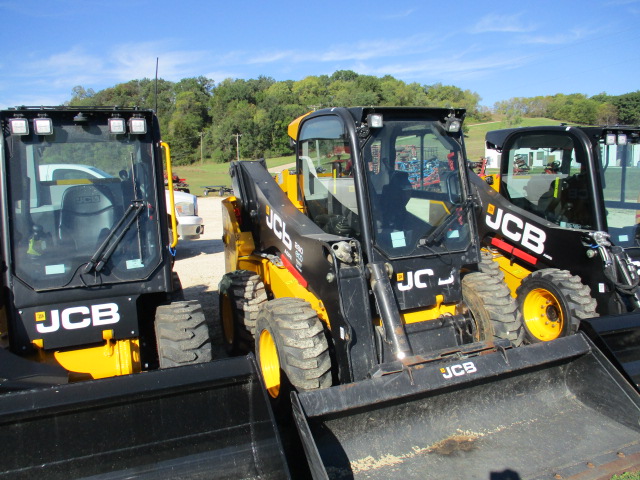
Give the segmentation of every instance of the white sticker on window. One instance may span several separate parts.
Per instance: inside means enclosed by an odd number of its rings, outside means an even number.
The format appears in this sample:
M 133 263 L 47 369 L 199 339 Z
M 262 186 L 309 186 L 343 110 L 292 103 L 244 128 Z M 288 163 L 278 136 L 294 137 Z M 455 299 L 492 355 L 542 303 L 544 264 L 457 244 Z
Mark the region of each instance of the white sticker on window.
M 397 248 L 406 247 L 406 241 L 405 236 L 403 231 L 397 231 L 391 233 L 392 246 L 393 248 Z
M 129 269 L 134 269 L 143 268 L 144 266 L 141 259 L 134 259 L 132 260 L 127 260 L 126 263 L 126 268 Z
M 61 274 L 65 273 L 65 265 L 63 264 L 58 264 L 56 265 L 46 265 L 45 268 L 45 275 Z
M 618 238 L 619 241 L 622 242 L 627 242 L 629 240 L 629 236 L 627 235 L 620 235 Z

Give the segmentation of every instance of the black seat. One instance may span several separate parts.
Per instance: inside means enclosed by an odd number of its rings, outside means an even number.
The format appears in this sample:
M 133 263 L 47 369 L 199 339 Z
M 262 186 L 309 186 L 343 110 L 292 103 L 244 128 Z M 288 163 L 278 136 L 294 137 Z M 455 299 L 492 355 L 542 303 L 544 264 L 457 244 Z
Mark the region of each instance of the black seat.
M 95 250 L 102 233 L 113 226 L 115 218 L 115 208 L 110 192 L 106 187 L 92 184 L 70 186 L 64 193 L 62 198 L 59 228 L 60 239 L 63 244 L 74 245 L 77 250 L 91 252 Z

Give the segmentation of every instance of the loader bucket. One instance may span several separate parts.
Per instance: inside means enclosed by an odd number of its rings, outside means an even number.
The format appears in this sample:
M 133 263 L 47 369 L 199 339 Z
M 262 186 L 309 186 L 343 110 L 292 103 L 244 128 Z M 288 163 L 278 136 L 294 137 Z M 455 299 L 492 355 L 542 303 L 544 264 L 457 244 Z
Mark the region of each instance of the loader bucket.
M 626 314 L 606 316 L 582 320 L 580 328 L 627 378 L 633 384 L 640 390 L 640 313 L 628 313 Z
M 373 479 L 406 478 L 433 479 L 527 479 L 606 478 L 640 463 L 640 402 L 638 394 L 585 336 L 580 334 L 552 341 L 488 354 L 461 361 L 449 360 L 407 372 L 312 392 L 292 394 L 295 419 L 314 478 Z
M 165 479 L 172 478 L 252 478 L 271 479 L 290 478 L 278 432 L 252 356 L 248 356 L 121 377 L 4 394 L 0 396 L 0 440 L 2 447 L 0 478 L 41 479 L 97 478 L 102 479 L 129 478 Z

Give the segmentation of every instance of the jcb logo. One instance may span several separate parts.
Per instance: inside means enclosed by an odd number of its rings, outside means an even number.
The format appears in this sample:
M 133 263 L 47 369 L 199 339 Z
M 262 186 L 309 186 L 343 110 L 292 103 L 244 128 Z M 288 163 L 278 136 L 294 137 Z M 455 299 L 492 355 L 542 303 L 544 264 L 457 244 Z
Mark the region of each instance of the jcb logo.
M 292 242 L 290 236 L 286 232 L 286 223 L 282 219 L 279 214 L 271 209 L 267 205 L 266 210 L 266 221 L 267 225 L 274 233 L 284 244 L 287 249 L 292 249 Z
M 465 362 L 465 363 L 448 366 L 445 368 L 440 368 L 440 371 L 445 379 L 448 379 L 474 373 L 477 372 L 477 369 L 473 362 Z
M 92 326 L 100 326 L 118 323 L 120 316 L 118 312 L 118 305 L 114 303 L 109 303 L 105 304 L 93 305 L 91 307 L 81 306 L 66 308 L 61 311 L 57 309 L 50 311 L 49 324 L 46 324 L 47 320 L 47 312 L 35 312 L 36 330 L 43 334 L 55 332 L 62 328 L 68 330 L 80 329 Z
M 493 204 L 489 204 L 487 210 L 486 220 L 486 225 L 495 230 L 500 231 L 508 238 L 519 243 L 523 246 L 538 254 L 544 253 L 544 243 L 546 239 L 546 235 L 544 231 L 524 221 L 511 213 L 506 213 L 500 208 L 496 208 Z
M 101 199 L 100 195 L 84 195 L 86 196 L 81 196 L 76 198 L 76 203 L 81 204 L 100 203 Z
M 421 279 L 425 276 L 433 276 L 434 274 L 433 270 L 429 269 L 422 269 L 415 272 L 407 272 L 406 277 L 406 283 L 402 283 L 405 281 L 405 273 L 398 273 L 397 275 L 398 289 L 401 291 L 406 291 L 411 289 L 415 287 L 418 288 L 428 288 L 429 284 Z

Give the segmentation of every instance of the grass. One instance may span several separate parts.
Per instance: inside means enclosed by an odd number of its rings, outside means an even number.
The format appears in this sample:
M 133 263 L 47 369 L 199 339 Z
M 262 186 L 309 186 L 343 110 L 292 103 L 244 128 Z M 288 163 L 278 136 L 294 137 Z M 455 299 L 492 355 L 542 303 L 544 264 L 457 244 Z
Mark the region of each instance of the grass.
M 465 143 L 468 159 L 472 161 L 477 161 L 485 155 L 485 143 L 484 141 L 485 135 L 488 131 L 509 128 L 506 123 L 502 121 L 490 122 L 480 124 L 468 125 L 468 132 L 465 138 Z M 560 121 L 543 118 L 523 118 L 523 122 L 517 126 L 522 127 L 552 125 L 560 125 Z
M 613 480 L 640 480 L 640 471 L 635 471 L 637 472 L 626 472 L 619 475 L 615 475 L 610 479 Z
M 190 187 L 191 193 L 201 196 L 205 186 L 221 185 L 230 186 L 229 163 L 218 164 L 205 162 L 204 164 L 195 164 L 187 166 L 174 166 L 173 171 L 181 178 L 185 178 Z M 465 139 L 468 160 L 477 161 L 485 155 L 484 138 L 487 131 L 508 128 L 505 122 L 498 121 L 479 124 L 469 125 L 469 129 Z M 520 126 L 559 125 L 559 121 L 542 118 L 524 118 Z M 294 162 L 296 157 L 290 156 L 267 159 L 267 163 L 270 168 Z
M 229 163 L 215 164 L 217 163 L 206 163 L 202 164 L 195 164 L 187 166 L 173 166 L 173 172 L 181 178 L 184 178 L 189 185 L 191 193 L 201 197 L 205 186 L 223 185 L 227 186 L 231 186 L 231 180 L 229 174 Z M 267 159 L 267 164 L 269 168 L 275 167 L 295 162 L 295 156 L 282 157 Z

